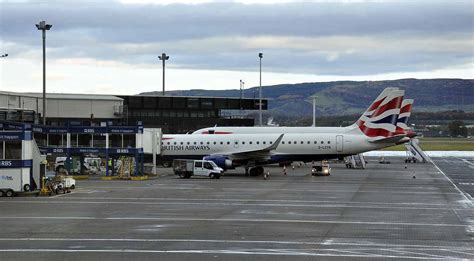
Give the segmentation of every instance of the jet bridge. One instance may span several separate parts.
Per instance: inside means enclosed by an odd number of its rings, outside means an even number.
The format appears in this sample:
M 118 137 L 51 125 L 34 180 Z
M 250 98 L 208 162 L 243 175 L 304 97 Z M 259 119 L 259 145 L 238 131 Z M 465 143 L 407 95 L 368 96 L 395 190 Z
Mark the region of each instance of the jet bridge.
M 143 127 L 140 122 L 135 126 L 112 126 L 108 125 L 102 126 L 47 126 L 37 125 L 33 126 L 33 134 L 39 145 L 40 150 L 45 154 L 59 156 L 66 156 L 65 168 L 70 174 L 74 159 L 78 157 L 80 162 L 79 167 L 80 169 L 79 174 L 84 174 L 84 161 L 85 157 L 90 155 L 99 156 L 105 159 L 105 176 L 116 176 L 117 164 L 120 162 L 124 163 L 124 160 L 119 161 L 120 158 L 129 157 L 134 159 L 134 163 L 128 166 L 135 166 L 129 172 L 134 172 L 134 176 L 143 176 Z

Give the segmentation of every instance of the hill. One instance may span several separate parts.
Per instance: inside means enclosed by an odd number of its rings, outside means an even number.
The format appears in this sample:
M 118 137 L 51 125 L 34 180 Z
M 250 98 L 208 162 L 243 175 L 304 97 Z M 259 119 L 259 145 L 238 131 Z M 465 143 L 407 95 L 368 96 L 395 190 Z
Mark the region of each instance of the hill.
M 462 110 L 468 112 L 474 112 L 474 80 L 470 79 L 401 79 L 386 81 L 341 81 L 275 85 L 262 87 L 263 98 L 269 98 L 269 114 L 293 117 L 301 116 L 306 117 L 312 115 L 312 100 L 310 96 L 317 95 L 317 114 L 322 115 L 348 115 L 361 113 L 385 87 L 397 87 L 406 91 L 405 97 L 415 99 L 414 111 L 435 112 L 453 110 Z M 237 88 L 233 90 L 197 90 L 169 91 L 166 95 L 187 96 L 239 97 L 240 92 Z M 245 97 L 253 97 L 258 94 L 258 86 L 245 90 Z M 140 93 L 140 95 L 160 95 L 160 92 Z

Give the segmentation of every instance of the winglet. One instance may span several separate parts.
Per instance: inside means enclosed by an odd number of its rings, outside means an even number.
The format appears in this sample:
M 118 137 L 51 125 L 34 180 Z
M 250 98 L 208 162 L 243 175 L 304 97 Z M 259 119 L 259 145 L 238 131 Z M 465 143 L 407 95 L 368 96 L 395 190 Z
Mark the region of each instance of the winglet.
M 275 150 L 278 146 L 283 138 L 284 134 L 281 134 L 277 140 L 270 146 L 262 150 L 268 151 Z

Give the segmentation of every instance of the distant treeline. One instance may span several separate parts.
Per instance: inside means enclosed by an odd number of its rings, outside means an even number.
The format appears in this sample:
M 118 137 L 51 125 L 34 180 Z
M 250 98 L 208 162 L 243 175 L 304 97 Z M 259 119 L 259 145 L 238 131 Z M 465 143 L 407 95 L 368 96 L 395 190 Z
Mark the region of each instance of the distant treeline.
M 447 125 L 451 122 L 457 120 L 462 121 L 466 124 L 474 124 L 474 112 L 465 112 L 457 110 L 452 111 L 436 112 L 414 112 L 411 117 L 409 123 L 419 125 Z M 341 116 L 316 116 L 316 126 L 346 126 L 355 122 L 361 115 L 343 115 Z M 313 120 L 312 117 L 300 117 L 296 118 L 283 115 L 272 115 L 274 122 L 282 126 L 310 126 Z M 250 115 L 257 119 L 259 115 L 256 113 L 251 113 Z

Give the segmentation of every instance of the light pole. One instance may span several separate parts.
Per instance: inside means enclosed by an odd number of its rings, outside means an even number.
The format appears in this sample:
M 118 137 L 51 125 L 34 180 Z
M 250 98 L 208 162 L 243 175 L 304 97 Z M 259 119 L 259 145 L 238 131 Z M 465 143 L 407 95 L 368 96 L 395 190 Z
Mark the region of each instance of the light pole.
M 162 94 L 164 97 L 165 93 L 165 61 L 169 59 L 169 56 L 166 55 L 166 53 L 162 53 L 162 55 L 158 57 L 161 61 L 162 59 L 163 78 L 162 76 L 163 80 L 163 92 Z
M 315 127 L 316 125 L 316 98 L 319 96 L 312 96 L 313 100 L 313 122 L 312 127 Z
M 245 82 L 241 80 L 240 81 L 240 99 L 244 98 L 244 86 Z
M 38 23 L 40 24 L 36 24 L 37 29 L 42 31 L 43 51 L 43 113 L 43 125 L 46 125 L 46 51 L 45 47 L 46 43 L 46 30 L 50 30 L 52 26 L 53 25 L 48 24 L 47 25 L 45 21 L 42 21 Z
M 3 58 L 8 57 L 8 54 L 4 54 L 0 56 L 0 58 Z
M 259 62 L 260 72 L 260 76 L 259 98 L 259 126 L 262 126 L 262 63 L 263 53 L 260 53 L 258 54 L 260 63 Z

